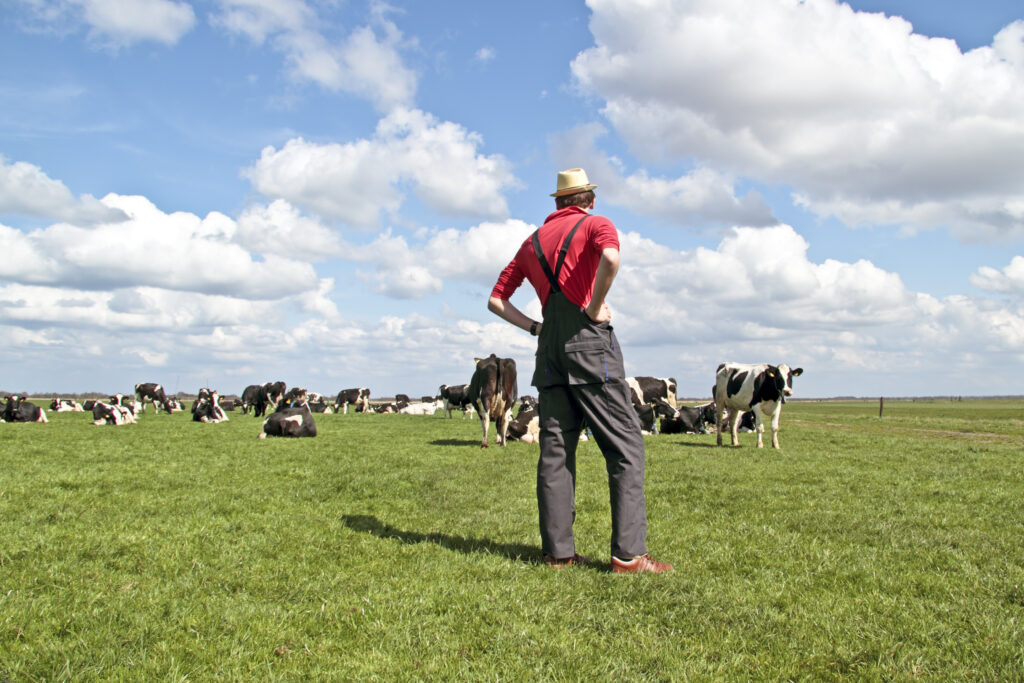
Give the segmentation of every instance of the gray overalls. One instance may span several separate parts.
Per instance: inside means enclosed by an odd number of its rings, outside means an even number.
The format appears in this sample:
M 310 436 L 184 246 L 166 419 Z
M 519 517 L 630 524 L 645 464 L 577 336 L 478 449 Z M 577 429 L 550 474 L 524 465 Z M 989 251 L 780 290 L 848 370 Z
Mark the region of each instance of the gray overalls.
M 558 279 L 570 244 L 584 217 L 572 229 L 565 238 L 553 273 L 541 247 L 537 232 L 532 237 L 534 250 L 551 285 L 551 292 L 545 306 L 532 383 L 539 391 L 540 447 L 537 475 L 537 491 L 542 548 L 545 555 L 556 558 L 572 557 L 575 553 L 572 527 L 575 516 L 574 501 L 577 445 L 582 428 L 588 425 L 605 459 L 609 482 L 612 522 L 611 554 L 623 559 L 646 553 L 646 508 L 644 490 L 644 444 L 639 421 L 625 379 L 622 354 L 611 324 L 593 322 L 581 308 L 568 300 L 558 287 Z

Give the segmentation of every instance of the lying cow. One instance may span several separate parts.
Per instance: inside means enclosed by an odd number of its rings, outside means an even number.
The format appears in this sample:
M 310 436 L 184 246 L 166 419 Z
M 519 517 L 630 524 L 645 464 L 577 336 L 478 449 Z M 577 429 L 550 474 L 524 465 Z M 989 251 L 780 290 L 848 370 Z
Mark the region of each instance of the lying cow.
M 722 446 L 722 414 L 728 410 L 732 446 L 739 446 L 737 430 L 741 414 L 750 409 L 754 414 L 758 448 L 763 448 L 764 416 L 770 416 L 773 448 L 779 449 L 778 431 L 781 407 L 786 397 L 792 395 L 792 380 L 803 373 L 802 367 L 792 370 L 785 364 L 774 366 L 767 364 L 748 365 L 728 362 L 720 365 L 717 370 L 714 394 L 716 417 L 717 445 Z
M 512 440 L 528 443 L 535 443 L 539 441 L 539 413 L 537 407 L 533 405 L 521 404 L 515 418 L 508 424 L 508 438 Z
M 220 399 L 218 391 L 207 389 L 200 389 L 198 396 L 192 407 L 192 417 L 193 421 L 204 423 L 218 423 L 228 421 L 229 419 L 220 404 Z
M 308 403 L 312 412 L 317 413 L 331 414 L 333 411 L 329 401 L 326 397 L 321 394 L 313 392 L 308 393 Z
M 335 401 L 334 410 L 337 413 L 347 414 L 348 406 L 351 405 L 358 408 L 358 412 L 370 412 L 369 398 L 371 391 L 367 388 L 352 388 L 350 389 L 344 389 L 339 392 Z
M 512 416 L 512 408 L 518 397 L 517 371 L 514 359 L 497 357 L 493 352 L 488 358 L 476 359 L 476 367 L 470 383 L 469 397 L 480 416 L 483 434 L 481 448 L 488 448 L 488 428 L 491 420 L 496 421 L 496 435 L 497 443 L 504 447 L 507 442 L 508 425 Z
M 84 412 L 83 406 L 79 403 L 70 399 L 63 399 L 56 397 L 50 403 L 51 412 Z
M 129 400 L 122 393 L 118 393 L 112 396 L 111 396 L 108 402 L 109 404 L 123 408 L 129 411 L 134 419 L 140 415 L 139 404 L 134 400 Z
M 140 404 L 139 413 L 144 413 L 147 401 L 152 403 L 155 413 L 159 413 L 157 406 L 158 402 L 161 408 L 170 415 L 172 410 L 162 385 L 155 383 L 141 383 L 134 386 L 136 404 Z
M 422 402 L 410 403 L 398 410 L 399 414 L 416 415 L 433 415 L 439 410 L 444 410 L 444 403 L 441 401 L 432 401 L 430 402 Z
M 271 414 L 264 420 L 262 428 L 258 438 L 264 439 L 268 436 L 291 437 L 295 438 L 306 437 L 315 437 L 317 433 L 316 424 L 308 404 L 304 403 L 298 406 L 290 407 L 282 407 Z
M 24 399 L 24 397 L 16 395 L 7 396 L 6 404 L 0 418 L 0 422 L 25 422 L 46 423 L 48 420 L 44 410 L 38 406 Z
M 132 411 L 124 406 L 112 403 L 107 403 L 100 401 L 96 401 L 92 408 L 93 424 L 98 426 L 107 425 L 119 426 L 127 424 L 136 424 L 137 422 Z
M 707 434 L 704 406 L 695 407 L 679 406 L 674 417 L 663 417 L 660 422 L 660 433 L 665 434 L 681 434 L 685 433 L 698 434 Z

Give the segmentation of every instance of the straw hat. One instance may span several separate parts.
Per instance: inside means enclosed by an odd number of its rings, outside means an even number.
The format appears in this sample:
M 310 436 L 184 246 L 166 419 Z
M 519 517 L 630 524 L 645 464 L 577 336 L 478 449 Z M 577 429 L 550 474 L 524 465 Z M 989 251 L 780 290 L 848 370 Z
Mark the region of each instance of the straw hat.
M 555 197 L 564 196 L 595 189 L 596 185 L 589 184 L 589 181 L 586 172 L 580 168 L 559 171 L 557 178 L 557 190 L 549 196 Z

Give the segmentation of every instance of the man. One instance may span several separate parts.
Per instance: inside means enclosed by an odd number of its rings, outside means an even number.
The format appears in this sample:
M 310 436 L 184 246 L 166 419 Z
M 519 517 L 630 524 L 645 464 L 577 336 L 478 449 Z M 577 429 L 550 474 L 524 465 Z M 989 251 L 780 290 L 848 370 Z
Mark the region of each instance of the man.
M 581 168 L 559 172 L 555 192 L 556 210 L 524 244 L 500 275 L 488 301 L 489 311 L 538 337 L 537 365 L 531 382 L 539 391 L 540 451 L 537 473 L 537 490 L 542 548 L 548 565 L 558 568 L 590 561 L 575 552 L 573 535 L 576 450 L 583 425 L 589 426 L 606 460 L 612 512 L 611 565 L 613 572 L 669 572 L 673 566 L 652 559 L 646 549 L 646 508 L 644 492 L 644 442 L 625 376 L 620 347 L 609 322 L 612 314 L 604 301 L 620 266 L 617 228 L 606 218 L 590 214 L 595 202 L 594 188 Z M 543 324 L 529 318 L 508 300 L 526 278 L 535 289 L 543 308 Z

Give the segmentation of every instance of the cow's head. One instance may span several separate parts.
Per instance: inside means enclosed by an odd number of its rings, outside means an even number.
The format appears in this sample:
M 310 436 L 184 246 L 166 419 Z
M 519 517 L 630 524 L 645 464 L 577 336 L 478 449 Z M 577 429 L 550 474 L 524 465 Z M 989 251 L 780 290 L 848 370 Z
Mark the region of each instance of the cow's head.
M 778 366 L 769 366 L 767 371 L 774 384 L 783 396 L 791 396 L 793 392 L 792 385 L 793 378 L 802 374 L 802 368 L 791 369 L 787 364 L 781 364 Z

